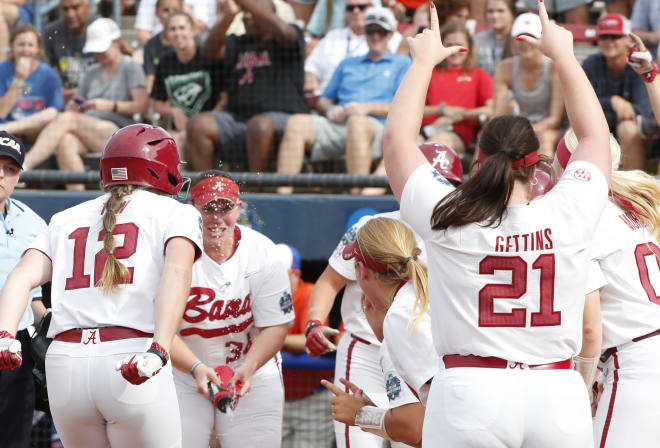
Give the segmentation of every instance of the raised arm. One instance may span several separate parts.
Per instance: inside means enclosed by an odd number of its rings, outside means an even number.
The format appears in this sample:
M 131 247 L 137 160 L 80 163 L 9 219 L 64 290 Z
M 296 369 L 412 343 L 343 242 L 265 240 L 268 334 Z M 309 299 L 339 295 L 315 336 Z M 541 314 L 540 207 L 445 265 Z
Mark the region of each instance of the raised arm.
M 272 8 L 268 7 L 269 1 L 259 0 L 235 0 L 240 7 L 245 11 L 250 13 L 257 20 L 265 24 L 267 28 L 266 32 L 272 35 L 278 44 L 285 47 L 291 47 L 296 45 L 298 41 L 298 34 L 293 26 L 287 23 L 277 16 L 274 4 Z
M 211 29 L 203 45 L 202 52 L 205 57 L 210 60 L 223 59 L 225 55 L 225 48 L 226 34 L 232 22 L 240 10 L 233 0 L 225 0 L 219 3 L 223 13 L 222 20 L 218 21 Z
M 655 67 L 652 56 L 640 38 L 637 34 L 630 33 L 630 37 L 633 39 L 634 45 L 633 50 L 628 58 L 628 62 L 635 71 L 637 73 L 645 79 L 644 83 L 656 121 L 660 124 L 660 79 L 657 75 L 654 75 L 654 71 L 657 71 L 657 64 Z
M 401 194 L 408 178 L 419 166 L 428 162 L 418 148 L 416 140 L 421 125 L 427 92 L 433 68 L 451 54 L 460 51 L 468 52 L 468 50 L 458 46 L 446 48 L 442 45 L 438 20 L 434 5 L 431 1 L 431 28 L 425 30 L 413 38 L 407 38 L 412 59 L 412 63 L 398 89 L 390 107 L 383 135 L 383 155 L 389 183 L 396 198 L 400 200 Z
M 565 105 L 570 123 L 574 130 L 579 142 L 577 149 L 573 155 L 571 161 L 582 160 L 592 163 L 601 170 L 608 182 L 611 174 L 611 157 L 609 149 L 609 129 L 600 103 L 589 80 L 574 55 L 573 48 L 573 36 L 571 32 L 550 21 L 544 3 L 539 1 L 539 14 L 543 29 L 542 39 L 536 39 L 530 36 L 524 35 L 517 37 L 536 46 L 547 56 L 553 59 L 561 84 L 565 100 Z

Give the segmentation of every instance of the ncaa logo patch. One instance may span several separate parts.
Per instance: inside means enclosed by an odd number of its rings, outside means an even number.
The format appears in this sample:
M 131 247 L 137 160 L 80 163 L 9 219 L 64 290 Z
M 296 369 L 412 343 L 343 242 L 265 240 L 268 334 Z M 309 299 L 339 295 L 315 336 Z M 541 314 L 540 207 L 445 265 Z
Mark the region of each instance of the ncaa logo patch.
M 432 174 L 435 180 L 439 182 L 447 185 L 451 185 L 444 176 L 434 169 L 432 169 Z
M 342 252 L 345 247 L 356 239 L 357 230 L 355 226 L 352 226 L 342 237 L 340 243 L 336 249 L 334 253 L 336 257 L 341 257 Z
M 285 291 L 279 301 L 279 304 L 282 311 L 285 314 L 292 312 L 293 310 L 292 296 L 286 291 Z
M 591 174 L 589 170 L 585 169 L 577 169 L 573 174 L 574 178 L 577 180 L 586 182 L 590 181 L 591 178 Z
M 389 400 L 392 401 L 399 397 L 401 390 L 401 380 L 397 377 L 389 373 L 386 383 L 386 392 Z

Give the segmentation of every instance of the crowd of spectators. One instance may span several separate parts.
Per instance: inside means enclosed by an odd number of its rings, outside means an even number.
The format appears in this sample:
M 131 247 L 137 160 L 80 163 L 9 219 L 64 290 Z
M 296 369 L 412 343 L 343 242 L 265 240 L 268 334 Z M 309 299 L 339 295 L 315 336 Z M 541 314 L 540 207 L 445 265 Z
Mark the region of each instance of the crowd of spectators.
M 220 166 L 229 170 L 294 173 L 332 169 L 353 174 L 382 174 L 380 136 L 391 99 L 410 61 L 406 39 L 429 25 L 428 3 L 414 0 L 145 0 L 121 2 L 123 11 L 135 11 L 134 29 L 123 29 L 104 15 L 106 7 L 90 0 L 61 0 L 40 31 L 31 26 L 34 14 L 31 0 L 0 2 L 0 109 L 0 129 L 19 135 L 28 148 L 25 169 L 52 168 L 75 171 L 89 169 L 107 137 L 120 127 L 138 120 L 163 125 L 174 135 L 190 170 L 201 171 Z M 436 68 L 429 86 L 425 116 L 418 141 L 444 142 L 469 161 L 482 125 L 494 116 L 511 113 L 527 116 L 535 126 L 544 154 L 551 155 L 566 126 L 562 94 L 552 62 L 516 36 L 540 34 L 535 0 L 434 0 L 446 44 L 463 45 L 469 52 L 456 54 Z M 599 10 L 588 0 L 554 0 L 547 5 L 554 18 L 578 31 L 575 36 L 596 36 L 583 41 L 584 67 L 600 98 L 612 132 L 623 147 L 623 169 L 657 169 L 647 160 L 660 134 L 642 79 L 626 63 L 630 30 L 638 34 L 655 56 L 660 38 L 660 13 L 653 0 L 609 0 Z M 352 189 L 351 193 L 381 193 L 380 189 Z M 282 187 L 279 193 L 290 193 L 292 188 Z M 81 189 L 84 185 L 68 185 L 69 189 Z M 125 43 L 122 35 L 135 36 Z

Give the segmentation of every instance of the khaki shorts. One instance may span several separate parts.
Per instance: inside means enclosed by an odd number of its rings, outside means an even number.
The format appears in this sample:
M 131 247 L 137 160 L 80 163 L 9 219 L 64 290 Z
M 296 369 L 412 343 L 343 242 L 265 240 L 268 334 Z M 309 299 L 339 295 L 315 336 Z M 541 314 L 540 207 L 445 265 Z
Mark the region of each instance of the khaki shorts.
M 311 160 L 316 161 L 340 159 L 345 156 L 346 150 L 347 128 L 345 123 L 335 123 L 320 115 L 311 115 L 316 128 L 316 139 L 311 151 Z M 371 146 L 371 151 L 372 159 L 378 159 L 382 157 L 382 151 L 381 144 L 384 124 L 373 117 L 369 117 L 373 125 L 374 135 Z

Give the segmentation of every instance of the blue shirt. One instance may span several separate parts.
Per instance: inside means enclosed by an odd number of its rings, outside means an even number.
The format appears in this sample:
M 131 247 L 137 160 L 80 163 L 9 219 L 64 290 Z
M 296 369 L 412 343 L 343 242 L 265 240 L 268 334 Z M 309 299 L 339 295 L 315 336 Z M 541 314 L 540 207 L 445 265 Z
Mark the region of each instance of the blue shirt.
M 389 104 L 393 99 L 396 91 L 411 63 L 410 57 L 398 54 L 388 53 L 377 61 L 371 60 L 368 55 L 345 58 L 335 70 L 322 96 L 335 101 L 340 106 L 351 102 Z M 373 117 L 384 122 L 386 117 Z
M 19 95 L 15 105 L 6 117 L 0 117 L 0 123 L 18 120 L 50 107 L 60 110 L 64 109 L 64 103 L 61 91 L 60 82 L 59 78 L 55 70 L 45 63 L 39 62 L 37 68 L 29 74 L 26 80 L 26 87 Z M 0 64 L 0 96 L 4 96 L 11 85 L 15 74 L 15 66 L 13 60 L 8 60 Z
M 30 244 L 46 227 L 45 221 L 23 203 L 17 200 L 9 198 L 5 201 L 6 209 L 6 216 L 0 215 L 0 291 L 3 287 L 8 275 L 17 264 L 24 252 Z M 18 331 L 25 329 L 33 323 L 34 317 L 29 303 L 18 325 Z M 30 296 L 31 300 L 41 297 L 41 288 L 39 287 L 31 291 Z

